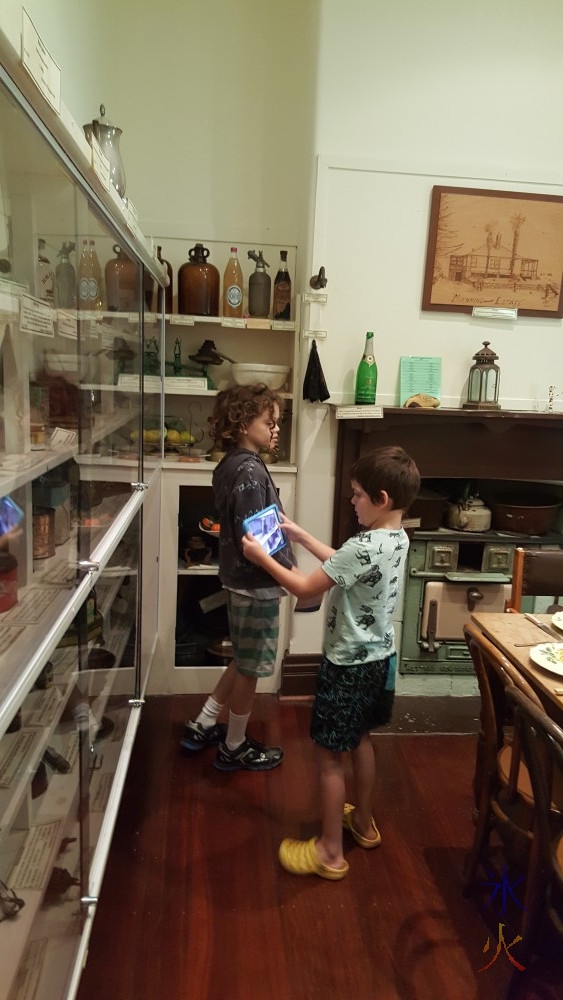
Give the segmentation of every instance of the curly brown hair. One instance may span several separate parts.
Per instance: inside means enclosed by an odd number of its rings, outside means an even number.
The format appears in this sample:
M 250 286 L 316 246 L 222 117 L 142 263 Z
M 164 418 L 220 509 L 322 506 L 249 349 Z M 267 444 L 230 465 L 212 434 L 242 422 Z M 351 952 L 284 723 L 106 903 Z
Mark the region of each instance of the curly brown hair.
M 211 436 L 216 446 L 221 447 L 228 451 L 236 446 L 247 425 L 267 409 L 274 421 L 274 409 L 277 404 L 281 415 L 283 407 L 283 397 L 262 383 L 252 385 L 236 386 L 219 392 L 216 398 L 212 414 L 209 419 Z

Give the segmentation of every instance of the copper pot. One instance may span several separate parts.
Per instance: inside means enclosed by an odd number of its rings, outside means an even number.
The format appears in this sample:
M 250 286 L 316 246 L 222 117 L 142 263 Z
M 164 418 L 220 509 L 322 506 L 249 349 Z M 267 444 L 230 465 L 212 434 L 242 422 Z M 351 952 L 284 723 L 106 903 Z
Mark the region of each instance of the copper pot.
M 561 504 L 554 502 L 554 497 L 543 497 L 534 500 L 530 497 L 516 498 L 511 502 L 495 502 L 491 504 L 493 515 L 493 527 L 498 530 L 534 535 L 543 535 L 550 531 L 553 525 Z

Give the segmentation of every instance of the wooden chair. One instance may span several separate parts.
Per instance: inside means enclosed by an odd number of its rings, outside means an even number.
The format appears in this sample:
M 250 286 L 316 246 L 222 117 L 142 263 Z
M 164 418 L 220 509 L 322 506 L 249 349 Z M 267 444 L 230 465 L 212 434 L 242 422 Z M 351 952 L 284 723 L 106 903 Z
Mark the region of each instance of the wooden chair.
M 536 952 L 552 953 L 556 950 L 563 956 L 563 817 L 561 791 L 563 784 L 563 729 L 521 691 L 511 688 L 507 693 L 509 703 L 513 706 L 515 727 L 527 765 L 534 797 L 534 836 L 527 876 L 525 907 L 521 929 L 522 941 L 520 953 L 527 960 Z
M 478 866 L 486 861 L 491 830 L 495 828 L 502 840 L 509 858 L 525 864 L 532 838 L 533 816 L 533 798 L 530 780 L 520 752 L 519 738 L 515 736 L 506 696 L 506 689 L 516 687 L 523 691 L 532 702 L 541 708 L 541 703 L 531 687 L 513 664 L 471 622 L 464 626 L 464 634 L 472 659 L 478 681 L 481 701 L 481 727 L 477 742 L 475 773 L 473 783 L 475 806 L 475 831 L 473 844 L 467 857 L 465 867 L 466 890 L 475 880 Z
M 525 549 L 517 546 L 514 553 L 511 595 L 506 606 L 506 611 L 517 612 L 521 611 L 521 601 L 523 596 L 553 596 L 553 603 L 558 605 L 559 599 L 558 595 L 563 594 L 563 550 Z

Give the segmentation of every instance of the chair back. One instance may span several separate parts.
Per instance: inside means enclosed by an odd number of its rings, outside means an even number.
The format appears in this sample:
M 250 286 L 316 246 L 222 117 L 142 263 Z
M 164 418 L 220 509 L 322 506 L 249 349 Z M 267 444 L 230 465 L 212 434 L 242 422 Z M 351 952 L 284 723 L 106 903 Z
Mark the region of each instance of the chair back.
M 478 682 L 482 679 L 490 685 L 492 680 L 494 687 L 497 678 L 503 689 L 514 686 L 520 690 L 533 702 L 539 707 L 542 707 L 540 699 L 526 679 L 514 664 L 501 652 L 499 648 L 486 637 L 477 626 L 469 621 L 464 627 L 464 636 L 470 652 L 477 676 Z M 479 684 L 482 696 L 481 684 Z
M 563 550 L 525 549 L 521 547 L 516 547 L 514 554 L 511 595 L 507 603 L 506 610 L 519 612 L 521 608 L 521 601 L 523 596 L 552 596 L 554 603 L 558 603 L 559 595 L 563 594 Z
M 518 670 L 486 636 L 472 622 L 464 625 L 464 636 L 470 652 L 478 681 L 481 703 L 481 729 L 474 781 L 474 797 L 478 807 L 481 796 L 495 783 L 497 772 L 497 754 L 505 741 L 507 726 L 510 722 L 506 693 L 509 688 L 518 688 L 535 704 L 541 709 L 541 701 L 524 677 Z M 521 757 L 518 739 L 513 744 L 507 793 L 509 797 L 516 794 Z
M 464 626 L 464 633 L 478 680 L 481 701 L 480 730 L 477 736 L 475 766 L 473 782 L 475 831 L 472 846 L 464 864 L 465 888 L 473 886 L 479 865 L 484 863 L 488 855 L 490 831 L 495 827 L 503 843 L 507 860 L 525 864 L 532 840 L 533 804 L 531 787 L 512 722 L 512 710 L 507 701 L 507 691 L 514 689 L 524 690 L 532 700 L 539 700 L 526 680 L 493 643 L 489 641 L 473 623 L 469 622 Z
M 533 932 L 536 916 L 546 911 L 557 934 L 563 939 L 563 812 L 557 801 L 561 802 L 560 790 L 563 785 L 563 729 L 521 691 L 513 688 L 507 692 L 508 701 L 514 707 L 514 721 L 529 773 L 533 792 L 535 817 L 533 862 L 527 875 L 531 881 L 526 894 L 529 911 L 525 925 Z

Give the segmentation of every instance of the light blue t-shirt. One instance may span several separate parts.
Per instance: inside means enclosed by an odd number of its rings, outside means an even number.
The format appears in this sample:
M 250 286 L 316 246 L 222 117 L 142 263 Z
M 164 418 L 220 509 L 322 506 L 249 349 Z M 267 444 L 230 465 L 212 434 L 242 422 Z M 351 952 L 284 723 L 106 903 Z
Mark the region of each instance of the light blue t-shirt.
M 350 665 L 385 658 L 395 651 L 395 645 L 392 618 L 400 591 L 409 543 L 404 529 L 394 530 L 385 529 L 363 530 L 345 542 L 321 567 L 336 585 L 329 591 L 323 654 L 334 664 Z

